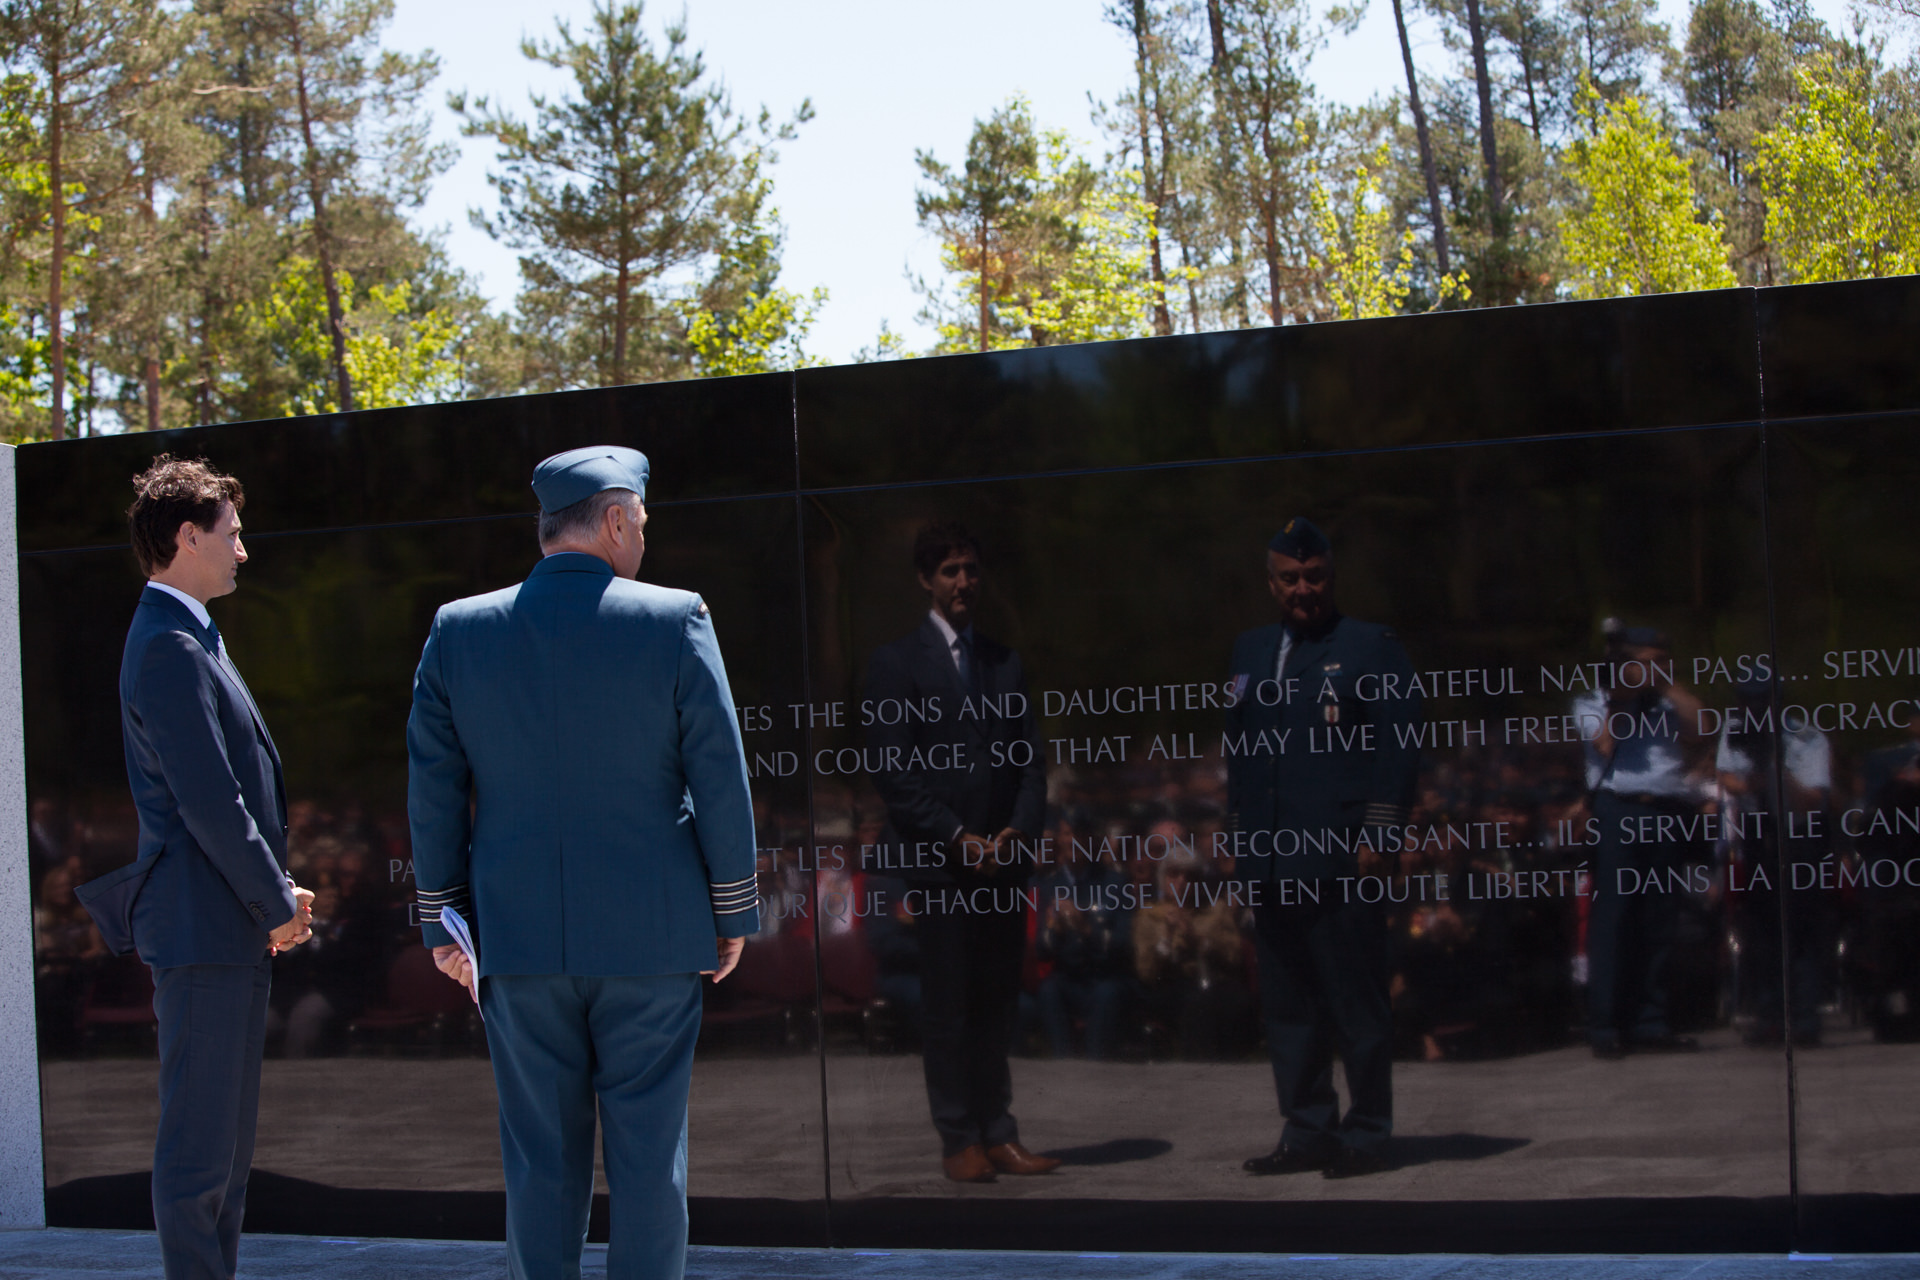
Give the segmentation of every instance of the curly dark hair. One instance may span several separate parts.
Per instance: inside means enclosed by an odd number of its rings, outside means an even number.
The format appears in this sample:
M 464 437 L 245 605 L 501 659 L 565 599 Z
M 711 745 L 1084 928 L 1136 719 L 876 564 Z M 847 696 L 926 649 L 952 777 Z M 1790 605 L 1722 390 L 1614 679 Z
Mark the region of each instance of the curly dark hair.
M 949 556 L 964 551 L 971 551 L 976 559 L 982 558 L 979 543 L 964 524 L 956 521 L 947 521 L 928 525 L 918 532 L 913 547 L 913 564 L 920 575 L 932 575 Z
M 175 557 L 179 527 L 188 521 L 209 532 L 219 518 L 221 506 L 230 502 L 237 514 L 246 502 L 240 481 L 216 471 L 205 460 L 182 460 L 162 453 L 145 472 L 131 478 L 137 496 L 127 511 L 131 542 L 141 570 L 148 578 L 165 569 Z

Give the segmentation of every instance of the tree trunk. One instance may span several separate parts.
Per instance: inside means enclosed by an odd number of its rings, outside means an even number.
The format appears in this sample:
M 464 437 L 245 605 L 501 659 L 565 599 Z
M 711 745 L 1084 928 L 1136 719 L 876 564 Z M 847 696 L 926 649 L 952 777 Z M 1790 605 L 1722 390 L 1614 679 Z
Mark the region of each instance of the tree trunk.
M 1216 130 L 1219 150 L 1218 162 L 1223 177 L 1219 185 L 1223 188 L 1230 187 L 1235 179 L 1232 138 L 1232 108 L 1233 98 L 1222 0 L 1206 0 L 1211 46 L 1210 76 L 1213 81 Z M 1252 324 L 1246 284 L 1244 230 L 1236 215 L 1237 199 L 1228 200 L 1229 242 L 1229 266 L 1234 281 L 1232 296 L 1240 328 L 1249 328 Z
M 1420 157 L 1429 203 L 1435 253 L 1439 274 L 1444 276 L 1450 273 L 1444 206 L 1441 200 L 1429 128 L 1418 90 L 1417 75 L 1404 16 L 1402 0 L 1393 0 L 1393 8 L 1409 91 L 1409 104 L 1415 127 Z
M 212 280 L 211 259 L 212 219 L 210 204 L 210 178 L 203 173 L 196 181 L 200 201 L 197 216 L 200 232 L 201 302 L 199 357 L 200 372 L 197 399 L 196 422 L 200 425 L 209 424 L 212 419 L 215 356 L 213 348 L 212 328 L 216 302 Z
M 614 342 L 610 385 L 625 385 L 629 329 L 628 310 L 632 284 L 629 264 L 623 260 L 616 270 L 616 284 L 614 330 Z
M 47 61 L 49 102 L 49 176 L 51 205 L 51 233 L 48 299 L 51 379 L 50 438 L 58 441 L 65 437 L 66 352 L 63 319 L 63 278 L 66 253 L 65 235 L 66 225 L 63 161 L 63 88 L 62 58 L 57 50 Z
M 1163 147 L 1157 173 L 1153 160 L 1148 97 L 1153 92 L 1157 104 L 1157 77 L 1153 75 L 1150 24 L 1147 0 L 1133 0 L 1133 21 L 1136 46 L 1137 94 L 1137 116 L 1142 165 L 1143 197 L 1152 206 L 1154 223 L 1150 241 L 1151 278 L 1154 285 L 1154 333 L 1164 337 L 1172 333 L 1172 323 L 1165 296 L 1165 276 L 1162 254 L 1161 225 L 1166 195 L 1165 167 L 1167 156 Z
M 1191 322 L 1195 334 L 1202 332 L 1202 323 L 1196 283 L 1196 272 L 1192 271 L 1189 254 L 1184 241 L 1180 246 L 1182 266 L 1189 269 L 1186 278 L 1186 284 Z
M 1479 107 L 1479 129 L 1490 220 L 1490 231 L 1497 238 L 1503 235 L 1504 212 L 1499 170 L 1492 94 L 1484 29 L 1478 0 L 1466 0 L 1470 39 Z
M 990 321 L 988 243 L 988 222 L 983 209 L 979 225 L 979 311 L 980 351 L 985 352 L 990 351 L 989 330 Z
M 346 362 L 346 331 L 344 313 L 332 258 L 332 246 L 325 208 L 325 198 L 312 126 L 312 119 L 297 11 L 290 10 L 290 36 L 295 60 L 297 99 L 304 146 L 305 169 L 314 221 L 313 231 L 316 255 L 327 307 L 333 364 L 340 412 L 351 412 L 355 408 L 352 383 Z
M 1271 323 L 1278 326 L 1281 322 L 1281 273 L 1280 250 L 1274 206 L 1278 201 L 1271 201 L 1262 209 L 1265 253 L 1268 277 L 1270 302 L 1269 309 Z
M 1528 106 L 1530 129 L 1536 146 L 1544 146 L 1540 113 L 1536 92 L 1534 69 L 1530 50 L 1523 41 L 1516 48 L 1520 60 Z
M 143 371 L 146 429 L 150 431 L 158 430 L 161 422 L 160 399 L 160 367 L 157 330 L 160 323 L 156 313 L 157 308 L 145 316 L 145 342 L 148 348 Z M 144 189 L 143 216 L 150 244 L 157 242 L 154 184 L 150 163 L 143 163 L 143 185 Z

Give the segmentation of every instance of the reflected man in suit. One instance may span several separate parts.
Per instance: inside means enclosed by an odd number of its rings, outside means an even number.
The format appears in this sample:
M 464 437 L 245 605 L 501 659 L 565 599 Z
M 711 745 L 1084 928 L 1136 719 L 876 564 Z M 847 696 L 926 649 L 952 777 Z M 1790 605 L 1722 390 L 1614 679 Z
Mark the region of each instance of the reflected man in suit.
M 957 1182 L 991 1182 L 999 1174 L 1049 1173 L 1060 1161 L 1031 1153 L 1018 1140 L 1009 1063 L 1026 942 L 1026 915 L 1016 892 L 1033 871 L 1019 844 L 1043 831 L 1046 795 L 1041 743 L 1019 654 L 977 632 L 973 619 L 983 573 L 978 543 L 964 525 L 943 522 L 919 531 L 912 560 L 930 610 L 914 632 L 873 652 L 862 696 L 874 715 L 867 734 L 868 754 L 900 762 L 873 774 L 888 813 L 889 866 L 899 868 L 920 900 L 915 923 L 920 942 L 924 1070 L 932 1117 L 943 1143 L 943 1172 Z
M 241 537 L 241 482 L 202 463 L 161 456 L 135 481 L 136 497 L 128 513 L 132 546 L 147 581 L 127 636 L 120 679 L 125 760 L 139 822 L 138 861 L 82 890 L 109 946 L 121 951 L 129 940 L 153 972 L 158 1027 L 160 1114 L 152 1177 L 153 1206 L 166 1280 L 226 1280 L 234 1275 L 255 1136 L 272 954 L 310 938 L 310 894 L 287 875 L 287 805 L 281 761 L 263 720 L 206 607 L 210 600 L 233 592 L 246 555 Z
M 534 470 L 542 558 L 522 584 L 441 607 L 418 664 L 409 726 L 409 817 L 423 931 L 441 969 L 480 993 L 499 1100 L 510 1272 L 518 1280 L 578 1280 L 592 1194 L 597 1111 L 612 1209 L 607 1274 L 613 1280 L 675 1280 L 683 1274 L 687 1233 L 685 1187 L 688 1090 L 702 1007 L 699 974 L 725 978 L 758 925 L 754 827 L 743 746 L 709 609 L 697 594 L 640 583 L 648 460 L 635 450 L 601 445 L 548 457 Z M 450 906 L 470 924 L 479 954 L 476 974 L 441 923 Z
M 1382 907 L 1343 894 L 1338 877 L 1390 874 L 1417 780 L 1418 749 L 1399 733 L 1420 721 L 1420 699 L 1407 693 L 1413 667 L 1392 628 L 1344 617 L 1336 608 L 1332 544 L 1310 520 L 1296 516 L 1269 542 L 1266 580 L 1282 621 L 1242 633 L 1233 647 L 1232 674 L 1239 696 L 1229 714 L 1229 823 L 1244 878 L 1295 882 L 1284 902 L 1278 883 L 1268 883 L 1254 917 L 1263 1021 L 1284 1127 L 1275 1151 L 1245 1161 L 1247 1172 L 1268 1175 L 1320 1170 L 1329 1178 L 1382 1171 L 1392 1122 L 1390 964 L 1388 927 Z M 1345 1068 L 1350 1104 L 1342 1117 L 1331 1074 L 1336 1050 Z

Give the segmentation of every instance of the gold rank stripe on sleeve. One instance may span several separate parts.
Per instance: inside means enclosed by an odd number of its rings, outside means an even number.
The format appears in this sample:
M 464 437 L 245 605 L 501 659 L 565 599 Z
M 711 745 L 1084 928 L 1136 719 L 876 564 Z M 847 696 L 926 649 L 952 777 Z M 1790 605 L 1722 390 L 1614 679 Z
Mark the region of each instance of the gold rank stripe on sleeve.
M 737 914 L 754 909 L 757 904 L 757 882 L 755 877 L 750 876 L 739 880 L 722 884 L 710 884 L 709 890 L 712 909 L 715 915 Z
M 1406 806 L 1377 801 L 1369 804 L 1364 820 L 1364 825 L 1373 826 L 1396 826 L 1406 823 L 1408 814 Z
M 450 906 L 464 918 L 470 921 L 473 917 L 470 886 L 464 883 L 439 890 L 420 889 L 417 893 L 418 917 L 422 923 L 440 923 L 442 908 Z

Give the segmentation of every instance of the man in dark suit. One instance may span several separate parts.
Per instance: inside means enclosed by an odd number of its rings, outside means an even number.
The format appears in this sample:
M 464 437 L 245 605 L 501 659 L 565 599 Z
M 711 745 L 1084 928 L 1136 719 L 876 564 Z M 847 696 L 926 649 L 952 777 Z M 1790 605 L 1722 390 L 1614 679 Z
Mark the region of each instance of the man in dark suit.
M 120 676 L 124 749 L 139 825 L 137 862 L 81 890 L 112 950 L 136 949 L 153 973 L 159 1040 L 161 1110 L 152 1177 L 152 1201 L 167 1280 L 233 1277 L 255 1135 L 272 954 L 310 938 L 312 896 L 286 874 L 287 805 L 281 762 L 264 722 L 207 611 L 206 602 L 235 590 L 238 566 L 247 560 L 240 536 L 241 485 L 203 463 L 160 456 L 135 482 L 136 498 L 128 512 L 133 549 L 147 580 L 128 634 Z
M 1382 1170 L 1391 1123 L 1391 1026 L 1389 940 L 1382 908 L 1344 892 L 1338 879 L 1391 872 L 1415 788 L 1419 750 L 1398 732 L 1419 722 L 1421 701 L 1408 691 L 1413 668 L 1392 629 L 1343 617 L 1335 607 L 1332 547 L 1312 522 L 1296 516 L 1269 543 L 1266 580 L 1282 621 L 1242 633 L 1233 647 L 1232 670 L 1237 699 L 1228 714 L 1229 826 L 1242 877 L 1269 882 L 1254 915 L 1263 1019 L 1284 1127 L 1277 1149 L 1244 1162 L 1248 1172 L 1265 1175 L 1320 1170 L 1330 1178 Z M 1344 1063 L 1350 1105 L 1343 1119 L 1331 1075 L 1335 1051 Z
M 889 820 L 879 865 L 904 875 L 920 944 L 923 1016 L 923 1064 L 932 1117 L 943 1143 L 943 1172 L 955 1181 L 992 1182 L 997 1173 L 1040 1174 L 1058 1167 L 1059 1160 L 1035 1155 L 1021 1144 L 1011 1108 L 1012 1089 L 1009 1063 L 1026 939 L 1026 911 L 1018 891 L 1034 871 L 1030 840 L 1044 830 L 1046 790 L 1041 744 L 1018 653 L 977 633 L 974 615 L 982 574 L 978 544 L 962 525 L 947 522 L 920 531 L 912 561 L 932 607 L 912 634 L 876 650 L 868 661 L 862 715 L 869 721 L 866 750 Z
M 678 1280 L 685 1263 L 687 1096 L 702 1007 L 700 973 L 724 979 L 758 925 L 754 828 L 743 745 L 709 609 L 696 594 L 636 582 L 645 548 L 647 459 L 632 449 L 600 445 L 548 457 L 533 473 L 543 557 L 522 584 L 441 607 L 419 662 L 409 723 L 409 825 L 425 938 L 442 970 L 479 991 L 498 1090 L 511 1274 L 519 1280 L 578 1280 L 592 1194 L 596 1114 L 602 1131 L 612 1217 L 606 1274 L 614 1280 Z M 476 974 L 441 922 L 451 908 L 470 926 L 479 956 Z

